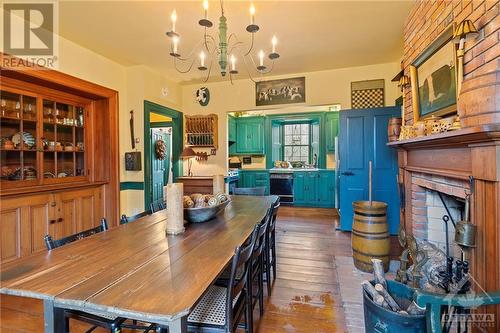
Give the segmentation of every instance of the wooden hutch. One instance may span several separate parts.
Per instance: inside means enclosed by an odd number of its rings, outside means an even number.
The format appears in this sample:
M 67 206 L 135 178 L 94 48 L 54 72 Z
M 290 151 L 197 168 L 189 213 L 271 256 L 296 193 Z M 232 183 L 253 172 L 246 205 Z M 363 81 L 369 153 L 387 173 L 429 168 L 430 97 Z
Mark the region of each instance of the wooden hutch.
M 118 92 L 53 70 L 23 66 L 6 66 L 17 59 L 1 53 L 0 105 L 0 238 L 0 263 L 5 263 L 45 249 L 43 238 L 46 234 L 59 238 L 96 226 L 101 218 L 106 218 L 110 226 L 117 225 L 119 210 L 118 137 Z

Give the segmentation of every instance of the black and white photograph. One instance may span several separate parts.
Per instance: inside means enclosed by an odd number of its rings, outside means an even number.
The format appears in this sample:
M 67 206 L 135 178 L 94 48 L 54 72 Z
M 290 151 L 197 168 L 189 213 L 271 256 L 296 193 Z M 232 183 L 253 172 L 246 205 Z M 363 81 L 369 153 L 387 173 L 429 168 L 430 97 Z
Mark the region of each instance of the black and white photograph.
M 285 104 L 298 103 L 304 103 L 306 98 L 305 93 L 305 77 L 298 77 L 296 78 L 273 80 L 257 82 L 256 85 L 256 106 Z

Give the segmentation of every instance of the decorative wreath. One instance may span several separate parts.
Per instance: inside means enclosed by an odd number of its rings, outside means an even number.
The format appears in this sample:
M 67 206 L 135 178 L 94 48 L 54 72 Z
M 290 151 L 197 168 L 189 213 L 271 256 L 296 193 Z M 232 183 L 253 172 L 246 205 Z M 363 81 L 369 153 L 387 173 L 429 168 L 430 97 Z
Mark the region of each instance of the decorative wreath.
M 161 139 L 158 139 L 155 143 L 155 151 L 157 159 L 162 160 L 164 160 L 166 157 L 166 146 L 165 142 Z

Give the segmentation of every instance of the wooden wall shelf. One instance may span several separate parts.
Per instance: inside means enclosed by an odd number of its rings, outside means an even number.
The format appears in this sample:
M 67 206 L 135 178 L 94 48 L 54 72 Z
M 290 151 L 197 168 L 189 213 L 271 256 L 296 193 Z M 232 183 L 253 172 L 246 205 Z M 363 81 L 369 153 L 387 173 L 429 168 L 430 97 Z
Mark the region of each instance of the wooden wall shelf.
M 189 147 L 212 148 L 218 148 L 218 118 L 216 114 L 208 114 L 210 115 L 205 115 L 185 116 L 185 146 Z

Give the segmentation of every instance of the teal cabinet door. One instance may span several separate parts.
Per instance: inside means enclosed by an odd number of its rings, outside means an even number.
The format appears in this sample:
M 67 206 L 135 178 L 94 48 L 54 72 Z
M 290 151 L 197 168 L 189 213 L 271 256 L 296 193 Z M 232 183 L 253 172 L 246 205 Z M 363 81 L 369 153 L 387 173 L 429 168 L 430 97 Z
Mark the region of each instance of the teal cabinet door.
M 305 186 L 305 197 L 306 203 L 310 205 L 314 205 L 317 204 L 318 200 L 318 178 L 319 174 L 316 172 L 307 172 L 306 175 L 304 184 Z
M 325 135 L 326 143 L 326 148 L 327 152 L 335 152 L 335 137 L 338 136 L 339 130 L 339 112 L 331 112 L 326 114 L 326 127 L 325 125 L 326 131 Z
M 228 116 L 228 141 L 232 142 L 236 142 L 236 130 L 237 132 L 236 125 L 236 121 L 234 117 L 230 116 Z
M 236 120 L 236 152 L 244 154 L 264 154 L 264 117 L 247 117 L 245 118 L 241 118 Z
M 270 191 L 270 179 L 268 171 L 264 171 L 242 170 L 239 175 L 238 187 L 266 187 L 265 195 L 269 195 Z
M 318 189 L 317 194 L 318 192 L 318 201 L 320 206 L 325 207 L 334 207 L 335 201 L 335 171 L 320 171 L 319 174 Z
M 306 203 L 305 194 L 304 189 L 305 191 L 305 177 L 306 173 L 304 172 L 294 172 L 294 182 L 293 186 L 294 190 L 294 204 L 297 205 L 302 205 Z

